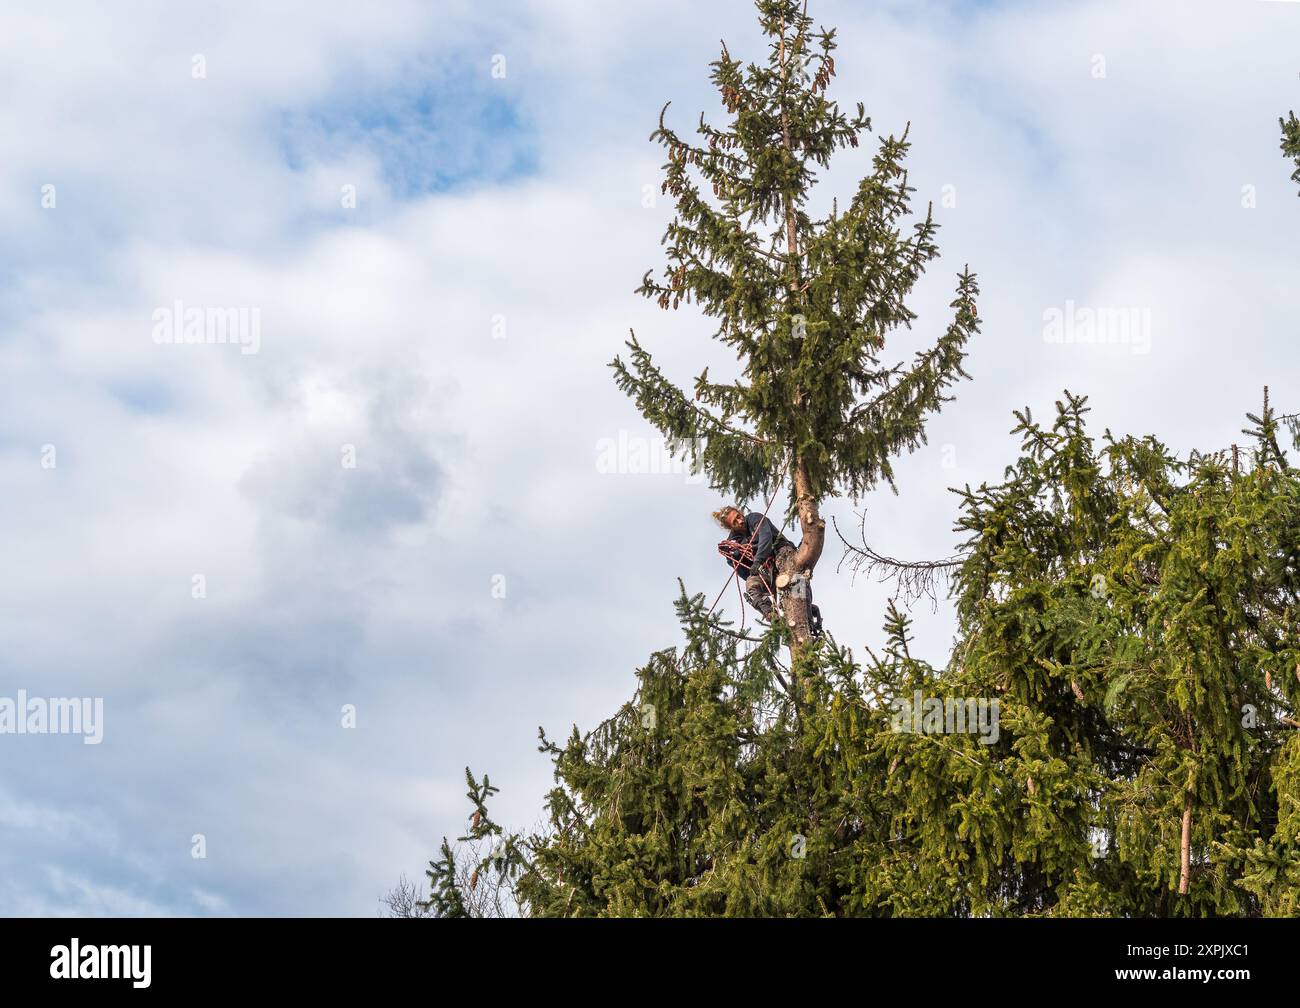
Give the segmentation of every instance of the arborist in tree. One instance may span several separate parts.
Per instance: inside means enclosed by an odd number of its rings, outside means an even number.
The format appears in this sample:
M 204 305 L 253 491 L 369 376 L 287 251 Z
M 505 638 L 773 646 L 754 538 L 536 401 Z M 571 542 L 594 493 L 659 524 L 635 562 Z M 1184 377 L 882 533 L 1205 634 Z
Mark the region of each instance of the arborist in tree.
M 772 621 L 778 573 L 789 573 L 793 567 L 796 548 L 765 515 L 755 512 L 745 515 L 738 507 L 727 505 L 712 515 L 730 535 L 718 545 L 719 552 L 745 583 L 745 597 L 764 619 Z M 814 605 L 809 605 L 810 631 L 817 637 L 821 632 L 820 610 Z

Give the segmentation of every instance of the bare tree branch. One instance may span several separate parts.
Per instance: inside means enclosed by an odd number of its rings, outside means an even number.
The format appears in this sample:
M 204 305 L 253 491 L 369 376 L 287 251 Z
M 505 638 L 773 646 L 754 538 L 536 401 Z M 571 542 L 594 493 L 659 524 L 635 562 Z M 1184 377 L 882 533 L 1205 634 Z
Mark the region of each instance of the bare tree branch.
M 905 561 L 880 554 L 869 545 L 866 539 L 866 511 L 859 513 L 861 546 L 849 542 L 838 527 L 837 521 L 832 517 L 832 524 L 845 550 L 837 567 L 837 572 L 848 566 L 855 580 L 857 576 L 874 577 L 881 583 L 895 580 L 906 607 L 923 596 L 931 599 L 932 611 L 937 609 L 939 586 L 949 581 L 964 561 L 961 557 L 930 561 Z

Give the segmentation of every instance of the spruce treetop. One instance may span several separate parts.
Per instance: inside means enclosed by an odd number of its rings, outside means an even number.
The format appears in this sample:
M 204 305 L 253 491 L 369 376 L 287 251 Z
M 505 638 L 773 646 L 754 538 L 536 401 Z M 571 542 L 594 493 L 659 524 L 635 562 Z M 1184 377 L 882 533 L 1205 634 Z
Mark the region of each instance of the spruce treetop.
M 892 484 L 891 455 L 924 441 L 924 417 L 948 399 L 943 390 L 961 376 L 966 339 L 978 329 L 976 278 L 966 269 L 958 277 L 952 320 L 937 341 L 908 364 L 883 362 L 886 339 L 917 318 L 905 302 L 928 262 L 938 256 L 932 212 L 909 224 L 911 188 L 903 162 L 909 147 L 907 132 L 880 140 L 870 171 L 846 202 L 833 201 L 824 216 L 815 216 L 809 205 L 813 185 L 836 151 L 857 146 L 872 124 L 860 102 L 850 115 L 826 95 L 835 71 L 835 31 L 815 27 L 803 4 L 792 0 L 759 0 L 759 21 L 770 42 L 764 62 L 744 64 L 724 44 L 710 74 L 729 120 L 719 127 L 701 116 L 692 139 L 668 125 L 667 104 L 651 137 L 666 149 L 663 190 L 675 200 L 676 214 L 663 236 L 667 262 L 658 278 L 649 270 L 637 291 L 666 309 L 692 303 L 719 322 L 715 338 L 735 350 L 740 374 L 716 381 L 705 368 L 689 393 L 669 381 L 633 334 L 626 357 L 613 360 L 617 381 L 659 431 L 703 466 L 715 487 L 747 500 L 785 478 L 806 537 L 819 534 L 818 501 L 838 493 L 861 495 L 883 478 Z M 817 558 L 804 553 L 808 570 Z

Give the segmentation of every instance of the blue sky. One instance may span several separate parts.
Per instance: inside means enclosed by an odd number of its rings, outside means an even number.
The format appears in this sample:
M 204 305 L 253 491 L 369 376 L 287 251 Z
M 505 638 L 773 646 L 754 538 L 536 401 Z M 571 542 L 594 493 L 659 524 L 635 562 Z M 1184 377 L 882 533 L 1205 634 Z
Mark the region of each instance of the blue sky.
M 441 837 L 463 830 L 463 766 L 493 775 L 503 822 L 533 825 L 550 778 L 535 733 L 597 724 L 630 694 L 635 666 L 672 641 L 676 578 L 711 595 L 725 574 L 713 550 L 715 494 L 680 475 L 599 471 L 601 439 L 652 436 L 605 368 L 631 325 L 679 380 L 730 362 L 708 339 L 713 325 L 685 310 L 666 315 L 632 295 L 672 211 L 657 192 L 660 152 L 646 141 L 664 100 L 679 126 L 718 113 L 705 71 L 724 35 L 734 53 L 759 54 L 749 4 L 519 2 L 503 5 L 392 3 L 380 19 L 332 2 L 187 10 L 142 2 L 131 19 L 86 6 L 10 5 L 0 19 L 7 157 L 0 165 L 0 514 L 7 574 L 0 582 L 0 695 L 104 697 L 105 740 L 0 735 L 0 913 L 370 915 L 400 874 L 418 877 Z M 935 337 L 962 264 L 981 274 L 983 326 L 956 401 L 931 423 L 929 444 L 897 465 L 899 491 L 831 505 L 842 519 L 866 507 L 874 546 L 900 557 L 951 553 L 955 485 L 995 478 L 1014 456 L 1012 408 L 1047 412 L 1064 387 L 1092 395 L 1096 428 L 1161 436 L 1179 450 L 1231 443 L 1268 382 L 1281 406 L 1296 387 L 1294 284 L 1299 203 L 1278 151 L 1277 116 L 1300 104 L 1300 3 L 1159 2 L 814 4 L 815 17 L 840 29 L 834 97 L 865 102 L 881 134 L 912 124 L 912 184 L 936 205 L 942 254 L 917 293 L 918 326 L 895 347 L 904 358 Z M 176 302 L 258 309 L 261 348 L 155 343 L 151 315 Z M 1068 304 L 1150 311 L 1150 348 L 1046 343 L 1044 314 Z M 829 627 L 853 648 L 878 644 L 887 588 L 835 575 L 832 546 L 817 588 Z M 923 651 L 942 663 L 953 624 L 947 606 L 915 613 Z M 819 188 L 819 199 L 851 191 L 870 149 L 845 155 Z
M 358 151 L 375 160 L 380 170 L 380 180 L 395 200 L 405 202 L 470 186 L 508 185 L 537 172 L 538 140 L 510 82 L 508 61 L 505 79 L 484 75 L 471 56 L 482 63 L 485 53 L 460 53 L 446 65 L 418 66 L 397 80 L 355 80 L 335 86 L 330 93 L 306 106 L 285 109 L 276 128 L 283 142 L 285 162 L 296 172 L 316 163 L 334 163 Z

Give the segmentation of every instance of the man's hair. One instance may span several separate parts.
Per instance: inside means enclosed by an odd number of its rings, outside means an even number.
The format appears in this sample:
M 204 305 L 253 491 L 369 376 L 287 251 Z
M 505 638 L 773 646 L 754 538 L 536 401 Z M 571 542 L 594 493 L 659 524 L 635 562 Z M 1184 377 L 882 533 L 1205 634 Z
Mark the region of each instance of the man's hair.
M 724 528 L 729 529 L 727 518 L 731 513 L 744 514 L 739 508 L 733 505 L 726 505 L 716 511 L 712 512 L 713 518 Z

